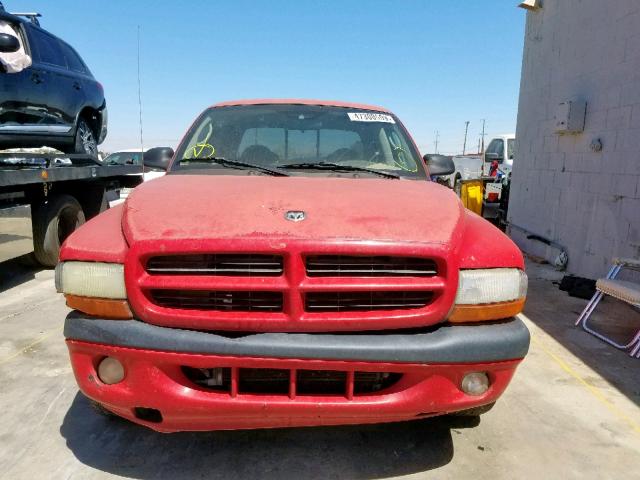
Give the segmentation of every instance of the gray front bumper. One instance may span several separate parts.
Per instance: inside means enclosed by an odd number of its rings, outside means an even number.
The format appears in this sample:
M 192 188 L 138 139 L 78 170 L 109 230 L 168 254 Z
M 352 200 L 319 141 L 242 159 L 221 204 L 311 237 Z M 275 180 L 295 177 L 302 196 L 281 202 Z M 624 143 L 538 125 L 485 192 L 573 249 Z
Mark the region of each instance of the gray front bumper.
M 105 320 L 85 317 L 78 312 L 72 312 L 66 318 L 64 334 L 67 339 L 124 347 L 185 353 L 272 358 L 283 358 L 415 363 L 483 363 L 524 358 L 528 350 L 530 338 L 529 331 L 520 319 L 512 318 L 499 323 L 476 325 L 443 325 L 427 333 L 345 334 L 256 333 L 233 338 L 211 333 L 161 327 L 134 320 Z

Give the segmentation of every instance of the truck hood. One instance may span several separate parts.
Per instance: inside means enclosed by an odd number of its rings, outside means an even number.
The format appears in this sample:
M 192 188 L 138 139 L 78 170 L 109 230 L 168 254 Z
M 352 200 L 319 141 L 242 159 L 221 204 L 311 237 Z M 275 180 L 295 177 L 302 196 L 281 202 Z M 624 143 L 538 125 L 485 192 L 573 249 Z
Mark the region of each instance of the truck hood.
M 128 245 L 141 241 L 186 239 L 190 240 L 236 238 L 311 239 L 315 240 L 330 239 L 450 244 L 459 230 L 463 214 L 462 205 L 451 190 L 430 181 L 331 177 L 293 177 L 202 175 L 168 175 L 137 187 L 128 198 L 124 207 L 123 229 Z M 287 220 L 284 215 L 289 211 L 303 211 L 306 219 L 296 222 Z

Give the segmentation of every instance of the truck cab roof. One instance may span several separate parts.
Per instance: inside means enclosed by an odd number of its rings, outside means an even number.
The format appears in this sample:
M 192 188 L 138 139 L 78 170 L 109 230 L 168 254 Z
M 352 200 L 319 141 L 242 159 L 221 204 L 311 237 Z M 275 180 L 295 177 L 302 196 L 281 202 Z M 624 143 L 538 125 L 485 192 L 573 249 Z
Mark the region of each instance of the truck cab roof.
M 279 104 L 327 106 L 360 109 L 369 110 L 386 113 L 391 113 L 389 110 L 383 107 L 371 105 L 331 100 L 299 99 L 283 98 L 285 99 L 249 99 L 228 101 L 222 102 L 212 105 L 213 108 L 218 107 L 249 105 L 268 105 Z

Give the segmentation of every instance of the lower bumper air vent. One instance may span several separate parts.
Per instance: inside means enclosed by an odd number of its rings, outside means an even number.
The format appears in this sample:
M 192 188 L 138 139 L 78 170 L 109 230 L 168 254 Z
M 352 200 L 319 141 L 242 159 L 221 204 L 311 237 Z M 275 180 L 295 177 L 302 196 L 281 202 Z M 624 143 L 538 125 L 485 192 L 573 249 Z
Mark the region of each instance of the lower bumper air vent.
M 402 374 L 387 372 L 354 372 L 351 378 L 347 371 L 321 370 L 299 370 L 260 368 L 197 368 L 182 366 L 182 372 L 189 380 L 200 387 L 213 392 L 232 393 L 232 376 L 237 374 L 238 394 L 290 395 L 343 395 L 349 398 L 353 395 L 364 395 L 379 392 L 392 386 L 402 378 Z

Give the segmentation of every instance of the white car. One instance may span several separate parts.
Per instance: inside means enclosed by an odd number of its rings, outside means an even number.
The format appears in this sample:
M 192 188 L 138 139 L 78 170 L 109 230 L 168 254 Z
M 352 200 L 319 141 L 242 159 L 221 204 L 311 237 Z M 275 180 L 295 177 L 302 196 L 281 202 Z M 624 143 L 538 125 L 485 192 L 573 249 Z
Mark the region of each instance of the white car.
M 169 147 L 154 147 L 144 151 L 144 155 L 141 149 L 126 149 L 111 153 L 103 159 L 103 164 L 108 165 L 143 165 L 143 183 L 165 175 L 167 171 L 160 166 L 157 162 L 167 163 L 173 155 L 173 150 Z M 109 206 L 112 207 L 125 201 L 132 189 L 130 188 L 124 188 L 119 191 L 119 197 L 109 200 Z

